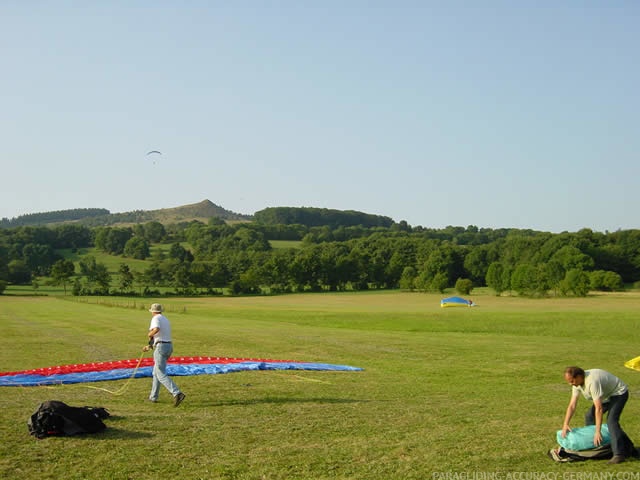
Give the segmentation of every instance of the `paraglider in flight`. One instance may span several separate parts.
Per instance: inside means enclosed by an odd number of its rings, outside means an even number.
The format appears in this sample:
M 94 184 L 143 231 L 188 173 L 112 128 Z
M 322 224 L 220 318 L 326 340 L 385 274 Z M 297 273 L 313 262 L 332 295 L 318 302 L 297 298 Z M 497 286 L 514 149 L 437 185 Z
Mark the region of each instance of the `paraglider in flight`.
M 153 151 L 149 151 L 146 155 L 147 156 L 154 154 L 155 157 L 156 153 L 158 155 L 162 155 L 162 153 L 161 152 L 156 150 L 151 150 Z M 155 159 L 153 162 L 154 166 L 156 163 Z

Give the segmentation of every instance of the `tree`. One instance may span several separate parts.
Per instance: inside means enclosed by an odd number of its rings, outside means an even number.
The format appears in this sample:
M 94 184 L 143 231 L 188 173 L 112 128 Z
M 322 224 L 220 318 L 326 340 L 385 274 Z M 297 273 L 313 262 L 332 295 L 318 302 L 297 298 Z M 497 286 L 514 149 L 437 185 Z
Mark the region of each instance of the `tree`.
M 600 270 L 589 272 L 590 282 L 590 286 L 592 290 L 607 291 L 612 291 L 621 290 L 623 287 L 622 277 L 618 274 L 614 272 Z
M 589 270 L 592 269 L 595 263 L 593 259 L 574 246 L 566 245 L 553 254 L 551 259 L 559 262 L 563 267 L 567 271 L 571 269 Z
M 557 259 L 553 259 L 543 265 L 545 265 L 549 287 L 553 289 L 556 294 L 559 292 L 560 286 L 564 278 L 565 274 L 565 270 L 561 263 Z
M 131 228 L 114 228 L 109 231 L 107 238 L 107 243 L 105 251 L 117 255 L 121 255 L 124 251 L 125 246 L 133 234 Z
M 456 291 L 460 293 L 461 294 L 466 295 L 470 294 L 473 289 L 473 283 L 470 279 L 466 279 L 460 278 L 456 281 L 455 287 Z
M 189 274 L 190 280 L 193 286 L 197 288 L 206 289 L 207 292 L 212 293 L 212 286 L 211 267 L 209 263 L 197 261 L 190 264 Z
M 164 280 L 164 276 L 160 261 L 153 261 L 149 267 L 144 271 L 144 277 L 146 281 L 146 286 L 157 286 L 162 284 Z
M 464 267 L 469 276 L 470 280 L 477 285 L 481 285 L 485 282 L 487 273 L 492 260 L 495 260 L 495 255 L 491 255 L 490 249 L 485 246 L 479 246 L 470 250 L 464 259 Z
M 8 254 L 5 248 L 0 245 L 0 280 L 7 281 L 9 276 L 8 263 L 9 262 L 8 258 Z
M 51 275 L 53 279 L 55 285 L 63 285 L 65 296 L 67 292 L 66 287 L 67 283 L 71 277 L 75 274 L 75 267 L 73 261 L 66 259 L 61 260 L 53 264 L 51 271 Z
M 417 274 L 415 268 L 411 266 L 406 266 L 403 271 L 400 280 L 400 288 L 406 290 L 413 290 L 415 287 L 415 281 Z
M 342 290 L 349 280 L 351 273 L 351 262 L 348 256 L 349 252 L 347 247 L 343 244 L 335 242 L 321 244 L 317 246 L 318 252 L 319 269 L 318 273 L 320 283 L 331 291 Z
M 69 224 L 66 224 L 55 227 L 56 239 L 53 247 L 57 249 L 66 248 L 70 248 L 74 251 L 82 247 L 88 247 L 91 243 L 91 230 L 85 226 Z
M 618 273 L 610 271 L 606 271 L 604 277 L 604 281 L 603 283 L 605 288 L 609 291 L 614 291 L 623 290 L 624 286 L 622 278 Z
M 130 291 L 133 285 L 134 279 L 134 275 L 130 269 L 129 265 L 122 263 L 119 268 L 119 287 L 121 291 L 126 293 Z
M 430 283 L 430 290 L 436 291 L 440 293 L 444 293 L 444 290 L 447 288 L 449 280 L 446 274 L 442 272 L 438 272 L 433 278 Z
M 99 227 L 94 230 L 94 244 L 96 248 L 103 251 L 107 251 L 107 236 L 111 228 L 105 227 Z
M 166 236 L 166 231 L 164 225 L 156 221 L 152 221 L 144 224 L 144 235 L 147 240 L 152 243 L 158 243 L 164 240 Z
M 170 258 L 178 260 L 181 263 L 187 262 L 189 263 L 193 261 L 194 257 L 189 250 L 185 249 L 180 243 L 173 243 L 170 248 L 168 256 Z
M 582 270 L 578 269 L 572 269 L 567 272 L 563 284 L 563 292 L 573 292 L 574 295 L 582 297 L 586 296 L 588 294 L 590 287 L 590 279 L 588 274 Z
M 487 285 L 495 291 L 497 296 L 500 296 L 503 292 L 508 290 L 510 286 L 510 277 L 509 270 L 500 262 L 494 262 L 489 265 L 485 279 Z
M 420 291 L 425 291 L 425 292 L 429 290 L 431 278 L 427 278 L 427 272 L 423 271 L 419 273 L 414 279 L 413 283 L 416 289 Z
M 20 285 L 26 285 L 30 284 L 32 276 L 31 272 L 29 268 L 23 260 L 11 260 L 8 265 L 8 279 L 10 283 Z
M 439 273 L 443 274 L 446 278 L 447 284 L 455 278 L 464 276 L 464 269 L 462 265 L 462 257 L 460 253 L 460 249 L 453 246 L 447 243 L 443 243 L 437 248 L 432 251 L 424 265 L 424 271 L 427 273 L 427 277 L 433 279 Z
M 526 296 L 532 296 L 537 289 L 537 268 L 529 264 L 521 264 L 517 265 L 511 276 L 511 286 L 519 295 Z
M 110 287 L 111 277 L 105 264 L 103 264 L 96 261 L 95 257 L 91 256 L 87 256 L 82 260 L 80 260 L 79 265 L 81 274 L 85 276 L 87 286 L 86 291 L 92 294 L 93 286 L 97 284 L 99 293 L 103 294 L 107 294 Z
M 118 228 L 104 227 L 96 230 L 95 241 L 95 245 L 98 249 L 111 254 L 119 255 L 123 253 L 125 246 L 129 239 L 133 237 L 133 232 L 131 228 Z
M 388 249 L 391 254 L 386 269 L 387 277 L 392 288 L 398 286 L 407 267 L 413 267 L 415 277 L 416 251 L 415 242 L 407 238 L 401 238 L 392 242 L 388 240 Z
M 74 280 L 72 290 L 72 295 L 75 296 L 80 296 L 82 293 L 82 285 L 79 278 L 76 277 Z
M 97 263 L 94 271 L 95 275 L 95 280 L 99 288 L 98 290 L 100 294 L 106 295 L 109 293 L 109 289 L 111 281 L 111 276 L 108 271 L 107 266 L 101 263 Z
M 144 238 L 138 237 L 131 237 L 126 243 L 124 247 L 124 256 L 132 258 L 142 260 L 148 258 L 150 254 L 150 250 L 148 242 Z
M 150 281 L 145 272 L 133 271 L 133 286 L 140 289 L 140 295 L 143 295 L 145 290 L 149 287 Z
M 547 264 L 538 264 L 535 268 L 535 282 L 533 288 L 535 294 L 539 296 L 546 296 L 550 287 L 550 277 L 549 268 Z
M 45 275 L 49 274 L 51 266 L 57 258 L 51 245 L 47 244 L 43 244 L 27 243 L 22 250 L 22 258 L 27 266 L 34 275 Z
M 174 287 L 177 294 L 187 295 L 191 294 L 191 290 L 190 265 L 189 263 L 179 263 L 176 267 L 173 272 L 172 278 L 172 282 L 171 282 Z
M 291 267 L 293 261 L 295 257 L 295 252 L 291 249 L 276 249 L 266 259 L 262 267 L 264 280 L 269 287 L 272 293 L 280 293 L 290 291 L 292 282 Z

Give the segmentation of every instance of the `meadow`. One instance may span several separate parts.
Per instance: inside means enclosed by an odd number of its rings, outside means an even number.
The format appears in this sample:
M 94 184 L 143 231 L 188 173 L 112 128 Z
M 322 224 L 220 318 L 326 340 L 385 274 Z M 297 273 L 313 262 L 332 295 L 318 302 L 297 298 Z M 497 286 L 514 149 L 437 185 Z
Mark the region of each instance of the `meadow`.
M 505 480 L 518 471 L 558 479 L 571 474 L 639 471 L 638 460 L 613 466 L 601 461 L 557 465 L 546 456 L 560 427 L 571 390 L 561 377 L 564 366 L 576 364 L 588 368 L 604 368 L 622 377 L 630 386 L 631 397 L 621 420 L 626 432 L 640 445 L 640 373 L 623 367 L 626 360 L 640 355 L 640 293 L 631 292 L 574 298 L 534 299 L 472 295 L 479 307 L 440 309 L 438 295 L 401 292 L 291 294 L 283 296 L 145 299 L 83 298 L 52 296 L 0 295 L 1 371 L 10 371 L 58 365 L 140 357 L 151 315 L 145 310 L 152 301 L 164 302 L 173 326 L 176 356 L 196 355 L 285 359 L 362 366 L 362 372 L 261 371 L 173 378 L 188 396 L 177 409 L 164 389 L 157 404 L 147 402 L 151 379 L 130 380 L 122 395 L 113 395 L 126 381 L 40 387 L 0 387 L 0 478 L 77 479 L 395 479 L 482 478 L 482 474 Z M 41 402 L 54 399 L 76 406 L 104 406 L 112 413 L 102 434 L 38 440 L 29 435 L 26 422 Z M 588 401 L 581 399 L 572 426 L 580 426 Z

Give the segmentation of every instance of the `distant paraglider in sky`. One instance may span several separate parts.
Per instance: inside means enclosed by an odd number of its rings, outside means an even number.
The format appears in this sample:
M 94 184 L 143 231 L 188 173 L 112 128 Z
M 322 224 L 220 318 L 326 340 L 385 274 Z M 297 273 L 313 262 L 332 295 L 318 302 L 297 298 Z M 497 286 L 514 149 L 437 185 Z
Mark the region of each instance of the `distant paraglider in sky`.
M 155 158 L 155 155 L 162 155 L 162 152 L 156 150 L 152 150 L 147 153 L 146 156 L 153 155 Z M 153 162 L 154 166 L 156 163 L 155 159 Z

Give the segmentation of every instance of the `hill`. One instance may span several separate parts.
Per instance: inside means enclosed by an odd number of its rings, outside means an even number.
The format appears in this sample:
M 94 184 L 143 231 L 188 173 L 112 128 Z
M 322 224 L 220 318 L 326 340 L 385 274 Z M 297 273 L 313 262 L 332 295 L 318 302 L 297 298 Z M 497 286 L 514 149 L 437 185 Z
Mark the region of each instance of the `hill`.
M 24 215 L 10 219 L 3 218 L 0 222 L 0 227 L 7 228 L 21 226 L 47 226 L 66 223 L 74 223 L 92 227 L 122 224 L 144 223 L 152 221 L 157 221 L 164 224 L 187 222 L 195 220 L 205 222 L 214 217 L 227 221 L 251 221 L 253 216 L 235 213 L 215 204 L 209 200 L 204 200 L 198 203 L 171 208 L 145 211 L 141 210 L 119 213 L 111 213 L 105 209 L 78 209 L 39 213 Z
M 123 224 L 143 223 L 155 221 L 166 224 L 195 221 L 200 221 L 205 223 L 211 218 L 218 218 L 227 221 L 250 221 L 253 216 L 235 213 L 215 204 L 209 200 L 204 200 L 198 203 L 171 208 L 144 211 L 140 210 L 128 212 L 111 214 L 99 217 L 94 217 L 82 220 L 78 223 L 88 226 L 101 226 Z

